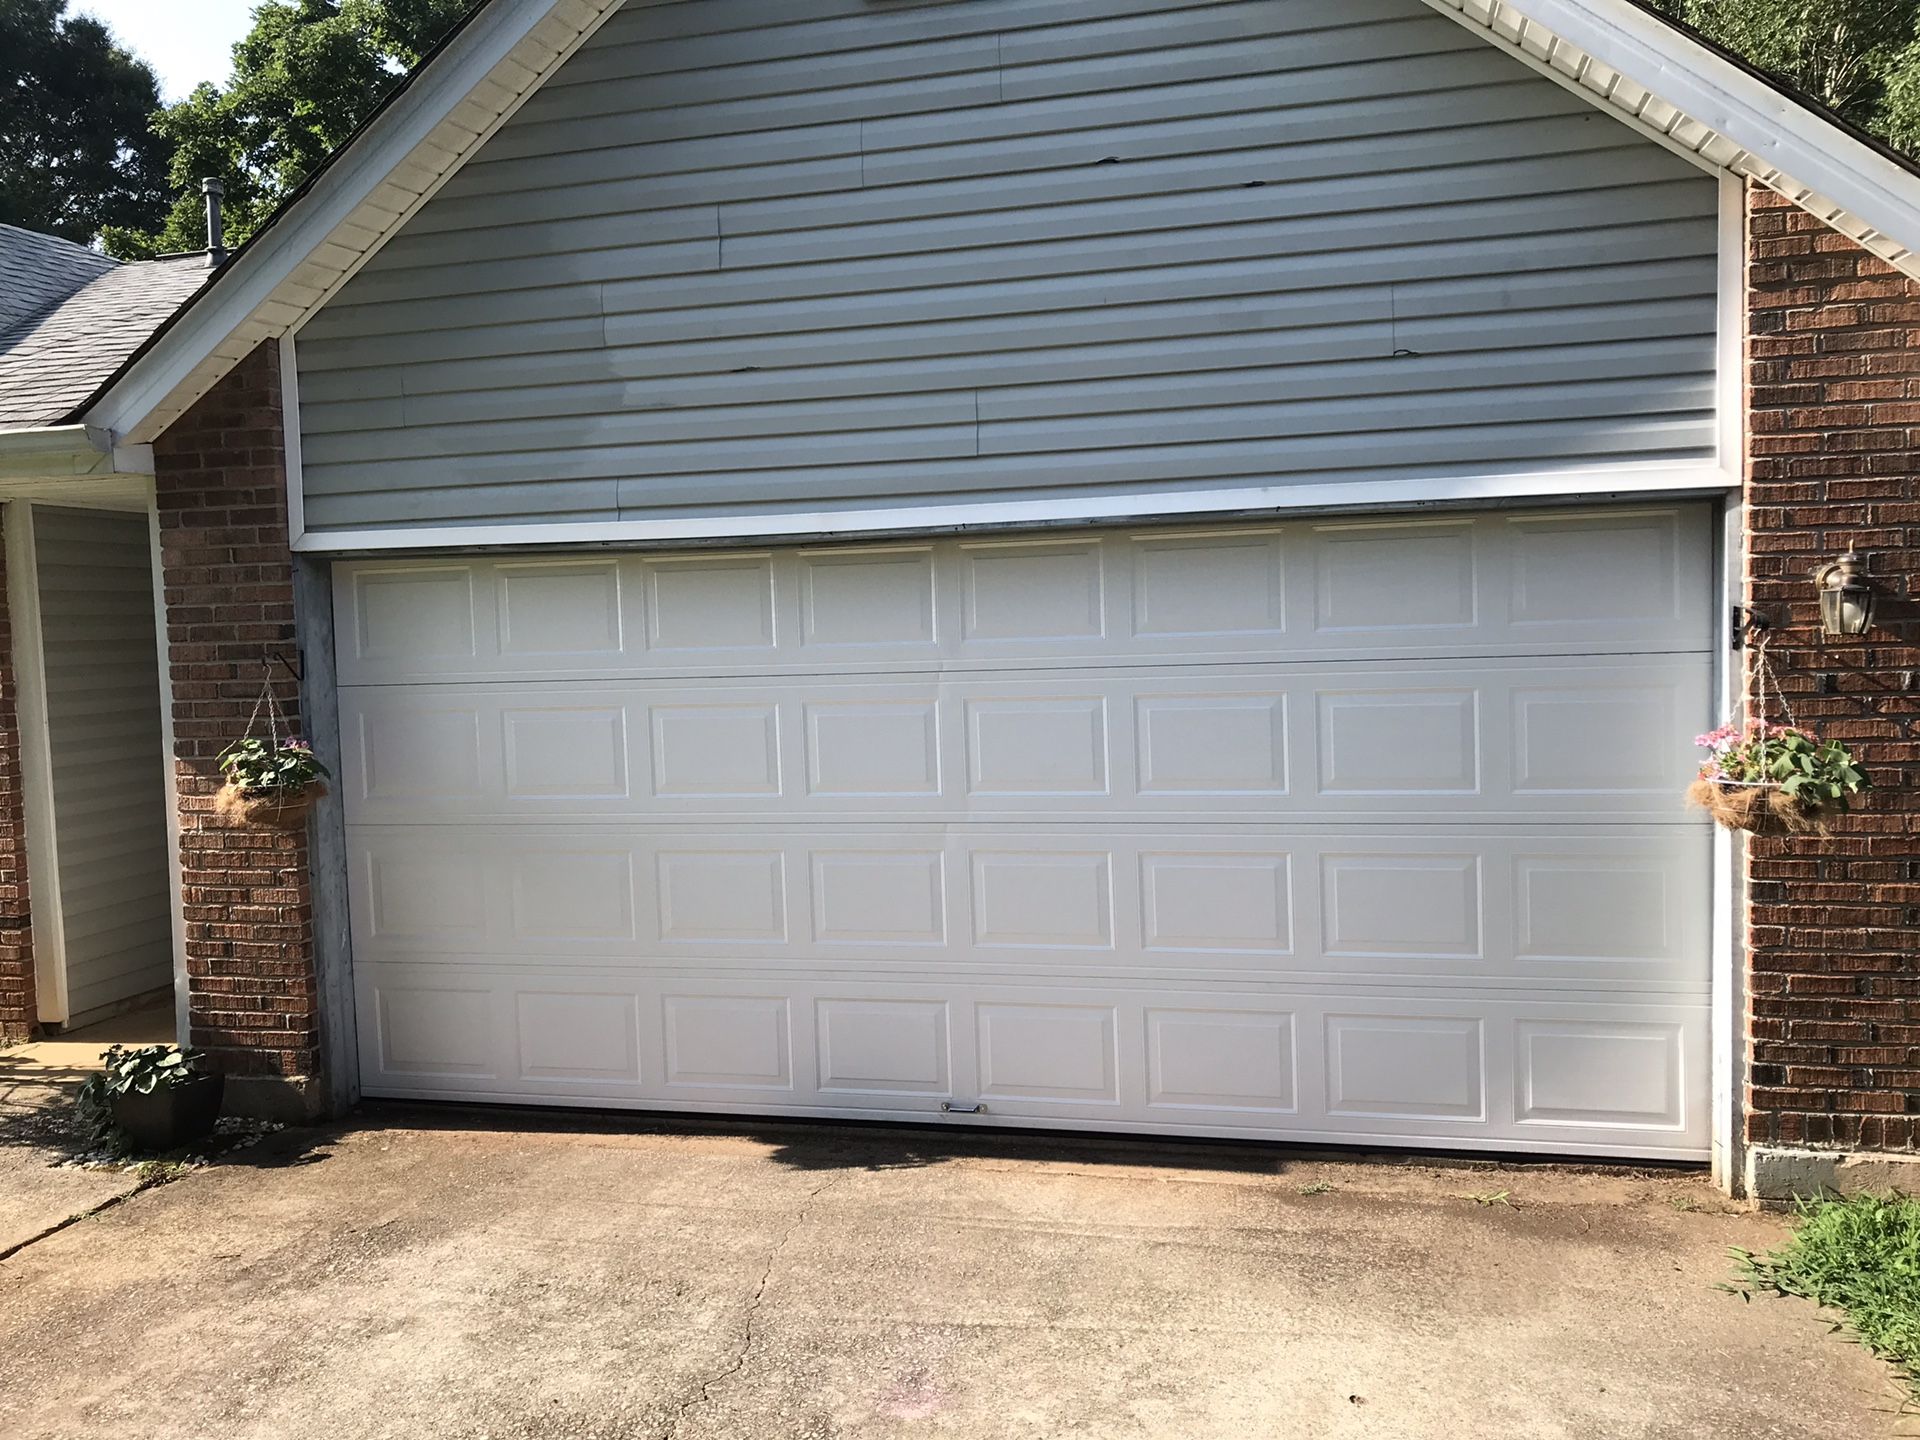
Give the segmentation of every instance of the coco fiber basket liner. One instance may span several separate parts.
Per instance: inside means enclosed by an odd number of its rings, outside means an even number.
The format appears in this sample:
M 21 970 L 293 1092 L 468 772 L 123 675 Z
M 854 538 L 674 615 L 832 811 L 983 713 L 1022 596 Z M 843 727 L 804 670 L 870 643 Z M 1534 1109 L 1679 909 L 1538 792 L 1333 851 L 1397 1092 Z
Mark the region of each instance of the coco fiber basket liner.
M 1703 809 L 1723 828 L 1759 835 L 1826 834 L 1830 828 L 1830 809 L 1805 807 L 1776 786 L 1723 783 L 1703 778 L 1693 781 L 1686 794 L 1690 805 Z
M 317 783 L 309 785 L 294 793 L 263 791 L 250 792 L 230 782 L 217 791 L 214 806 L 216 813 L 229 822 L 295 828 L 303 827 L 316 801 L 325 793 L 325 786 Z

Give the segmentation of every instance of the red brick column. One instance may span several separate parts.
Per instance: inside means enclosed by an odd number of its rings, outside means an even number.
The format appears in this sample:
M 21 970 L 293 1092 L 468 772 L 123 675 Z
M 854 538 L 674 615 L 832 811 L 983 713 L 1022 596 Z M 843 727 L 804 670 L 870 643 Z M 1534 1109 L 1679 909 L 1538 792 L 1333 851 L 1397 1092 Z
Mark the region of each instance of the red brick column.
M 217 1052 L 241 1107 L 277 1113 L 313 1113 L 319 1108 L 321 1059 L 307 833 L 228 824 L 212 811 L 219 752 L 243 734 L 269 674 L 285 714 L 298 725 L 298 689 L 286 666 L 264 667 L 263 654 L 295 655 L 294 589 L 286 500 L 277 348 L 263 344 L 154 443 L 180 825 L 191 1042 Z
M 1770 651 L 1797 720 L 1855 750 L 1880 788 L 1828 838 L 1754 841 L 1748 848 L 1749 1052 L 1746 1135 L 1753 1144 L 1911 1150 L 1920 1138 L 1920 751 L 1920 691 L 1904 688 L 1920 658 L 1920 286 L 1777 195 L 1754 189 L 1749 206 L 1749 431 L 1747 596 L 1775 625 Z M 1868 557 L 1879 611 L 1872 634 L 1854 639 L 1822 639 L 1812 571 L 1852 547 Z
M 35 983 L 12 636 L 7 600 L 4 547 L 0 547 L 0 1043 L 30 1038 L 37 1019 Z

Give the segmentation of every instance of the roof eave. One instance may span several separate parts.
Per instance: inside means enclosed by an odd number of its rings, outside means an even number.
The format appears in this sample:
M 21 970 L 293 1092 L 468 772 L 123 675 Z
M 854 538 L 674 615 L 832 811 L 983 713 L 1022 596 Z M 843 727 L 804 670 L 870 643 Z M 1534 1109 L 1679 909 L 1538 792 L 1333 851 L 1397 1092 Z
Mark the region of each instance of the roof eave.
M 1756 181 L 1782 194 L 1904 273 L 1920 279 L 1920 175 L 1774 84 L 1630 0 L 1424 0 L 1428 5 L 1482 35 L 1603 110 L 1707 167 Z
M 97 476 L 153 473 L 151 447 L 116 443 L 111 433 L 99 427 L 81 424 L 62 424 L 0 430 L 0 481 L 67 480 Z
M 302 190 L 85 408 L 84 421 L 130 442 L 149 443 L 260 343 L 294 328 L 353 274 L 618 6 L 620 0 L 495 0 L 481 9 Z

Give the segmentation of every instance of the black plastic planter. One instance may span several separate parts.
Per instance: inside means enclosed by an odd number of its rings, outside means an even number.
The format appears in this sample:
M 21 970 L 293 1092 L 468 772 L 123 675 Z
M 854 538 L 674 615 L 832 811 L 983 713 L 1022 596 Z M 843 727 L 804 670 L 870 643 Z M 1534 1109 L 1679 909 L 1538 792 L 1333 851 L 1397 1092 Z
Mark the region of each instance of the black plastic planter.
M 217 1073 L 195 1077 L 183 1085 L 161 1086 L 146 1094 L 134 1092 L 113 1096 L 110 1103 L 113 1119 L 138 1150 L 152 1152 L 165 1152 L 184 1148 L 209 1137 L 220 1114 L 225 1078 Z

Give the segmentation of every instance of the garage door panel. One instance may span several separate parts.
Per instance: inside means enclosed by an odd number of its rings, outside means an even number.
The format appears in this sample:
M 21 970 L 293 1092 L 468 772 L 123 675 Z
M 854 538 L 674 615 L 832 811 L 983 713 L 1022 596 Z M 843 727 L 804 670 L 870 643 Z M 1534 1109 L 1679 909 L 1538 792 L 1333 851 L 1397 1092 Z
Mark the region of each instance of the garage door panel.
M 342 693 L 349 823 L 405 823 L 429 807 L 444 822 L 735 815 L 771 817 L 1098 815 L 1284 816 L 1304 822 L 1345 817 L 1619 819 L 1698 826 L 1676 800 L 1692 774 L 1687 738 L 1711 719 L 1710 671 L 1693 656 L 1450 662 L 1396 660 L 1334 668 L 1259 664 L 1151 668 L 1130 673 L 1062 672 L 1012 679 L 960 673 L 915 679 L 703 682 L 647 681 L 358 688 Z
M 607 1106 L 930 1119 L 950 1116 L 941 1105 L 979 1106 L 978 1122 L 1320 1140 L 1418 1140 L 1455 1147 L 1694 1157 L 1707 1145 L 1707 1119 L 1697 1083 L 1708 1056 L 1706 1001 L 1624 1003 L 1605 997 L 1448 996 L 1417 989 L 1380 999 L 1323 992 L 1137 990 L 1108 985 L 1006 987 L 961 979 L 753 982 L 675 975 L 619 978 L 561 967 L 532 976 L 519 967 L 378 961 L 356 967 L 361 1006 L 387 1023 L 362 1028 L 365 1081 L 375 1093 L 432 1098 L 535 1099 Z M 434 1024 L 405 1023 L 426 1004 L 451 1005 Z
M 1003 540 L 945 540 L 877 547 L 828 546 L 699 555 L 359 562 L 336 567 L 341 683 L 347 686 L 529 677 L 607 678 L 982 666 L 1004 668 L 1261 656 L 1353 658 L 1707 650 L 1714 610 L 1702 556 L 1711 548 L 1704 507 L 1659 507 L 1534 515 L 1306 522 Z
M 1700 887 L 1686 881 L 1709 864 L 1710 836 L 1692 827 L 1543 835 L 1525 828 L 1464 827 L 1311 832 L 1269 825 L 1252 832 L 1164 828 L 1121 837 L 1103 829 L 943 828 L 595 829 L 499 827 L 366 827 L 350 835 L 355 955 L 370 958 L 417 957 L 428 963 L 484 956 L 530 963 L 666 969 L 693 961 L 739 967 L 904 974 L 1165 975 L 1195 983 L 1253 978 L 1374 985 L 1421 979 L 1463 986 L 1618 987 L 1704 992 L 1708 918 Z
M 895 1117 L 1003 1124 L 1698 1158 L 1706 1149 L 1710 827 L 1681 808 L 1693 735 L 1713 716 L 1709 511 L 1658 504 L 1622 509 L 1399 516 L 672 554 L 484 557 L 343 564 L 336 572 L 350 906 L 364 1086 L 369 1094 L 777 1114 Z

